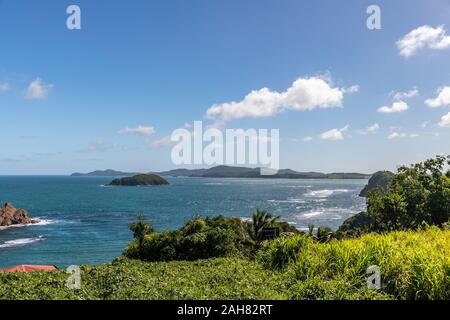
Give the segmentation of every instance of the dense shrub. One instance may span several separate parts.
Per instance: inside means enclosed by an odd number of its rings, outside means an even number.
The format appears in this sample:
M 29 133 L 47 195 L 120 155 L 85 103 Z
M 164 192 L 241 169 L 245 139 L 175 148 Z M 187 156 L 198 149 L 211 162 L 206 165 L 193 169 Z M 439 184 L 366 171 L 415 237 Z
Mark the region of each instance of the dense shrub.
M 450 171 L 445 169 L 450 163 L 450 158 L 438 156 L 434 159 L 408 166 L 400 167 L 390 183 L 387 191 L 377 188 L 370 191 L 367 196 L 367 213 L 361 213 L 345 222 L 338 231 L 338 236 L 355 236 L 368 232 L 377 232 L 381 233 L 398 230 L 414 230 L 432 225 L 441 226 L 450 220 Z
M 237 218 L 225 218 L 222 216 L 211 218 L 194 217 L 178 230 L 159 233 L 147 233 L 141 242 L 139 236 L 127 246 L 124 253 L 125 257 L 152 261 L 189 260 L 205 259 L 213 257 L 223 257 L 244 252 L 246 240 L 241 220 Z

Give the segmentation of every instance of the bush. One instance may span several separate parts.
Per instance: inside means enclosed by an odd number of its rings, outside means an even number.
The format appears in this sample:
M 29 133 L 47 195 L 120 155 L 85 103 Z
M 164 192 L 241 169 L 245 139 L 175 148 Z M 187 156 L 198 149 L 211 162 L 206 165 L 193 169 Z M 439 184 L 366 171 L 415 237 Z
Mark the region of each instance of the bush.
M 245 241 L 245 236 L 240 219 L 236 218 L 226 218 L 219 216 L 214 218 L 208 218 L 194 217 L 178 230 L 168 232 L 147 234 L 141 242 L 138 238 L 131 242 L 123 252 L 125 257 L 150 261 L 193 260 L 230 256 L 244 251 Z
M 338 231 L 338 236 L 355 236 L 368 232 L 376 232 L 380 233 L 399 230 L 414 230 L 428 226 L 441 226 L 450 221 L 450 170 L 445 170 L 446 166 L 450 165 L 450 157 L 438 156 L 434 159 L 430 159 L 410 166 L 403 166 L 398 169 L 398 173 L 394 175 L 386 191 L 380 188 L 376 188 L 370 191 L 367 196 L 367 213 L 362 213 L 345 221 Z

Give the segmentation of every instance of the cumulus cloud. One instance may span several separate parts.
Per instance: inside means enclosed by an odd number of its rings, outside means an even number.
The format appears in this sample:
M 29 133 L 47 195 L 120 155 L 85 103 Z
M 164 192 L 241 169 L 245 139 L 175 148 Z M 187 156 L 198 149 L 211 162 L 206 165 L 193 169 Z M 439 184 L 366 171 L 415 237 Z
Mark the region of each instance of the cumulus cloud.
M 424 25 L 413 30 L 407 34 L 401 39 L 397 41 L 397 47 L 400 51 L 400 55 L 407 58 L 415 54 L 419 49 L 426 48 L 437 50 L 444 49 L 450 47 L 450 36 L 447 35 L 443 25 L 437 26 L 436 28 L 426 25 Z
M 303 141 L 308 142 L 312 141 L 313 139 L 313 137 L 309 136 L 306 137 L 305 138 L 304 136 Z
M 54 85 L 52 84 L 47 84 L 40 78 L 36 78 L 35 80 L 30 83 L 26 91 L 25 92 L 25 98 L 32 100 L 39 100 L 46 99 L 51 90 L 53 89 Z
M 301 111 L 319 108 L 326 108 L 341 107 L 345 93 L 354 92 L 358 91 L 358 87 L 342 88 L 334 87 L 329 79 L 322 77 L 312 77 L 310 78 L 299 78 L 284 92 L 273 91 L 267 88 L 252 91 L 242 100 L 238 102 L 230 102 L 214 105 L 207 110 L 206 115 L 209 118 L 218 118 L 227 121 L 235 119 L 250 117 L 255 118 L 269 117 L 286 110 L 297 110 Z
M 154 127 L 150 127 L 139 125 L 138 127 L 134 128 L 126 128 L 118 131 L 118 134 L 123 135 L 132 135 L 149 136 L 153 135 L 155 132 L 155 131 Z
M 409 108 L 408 104 L 403 101 L 395 101 L 390 107 L 388 106 L 383 106 L 378 109 L 378 112 L 383 113 L 398 113 L 403 112 L 409 109 Z
M 340 129 L 336 129 L 336 128 L 325 132 L 320 135 L 320 139 L 325 140 L 329 140 L 333 141 L 342 140 L 344 139 L 344 133 L 349 130 L 349 125 L 348 125 L 343 128 Z
M 3 93 L 9 91 L 11 89 L 9 83 L 2 83 L 4 84 L 0 84 L 0 93 Z
M 425 102 L 426 105 L 431 108 L 436 108 L 441 107 L 450 106 L 450 87 L 446 86 L 448 87 L 439 88 L 437 97 L 433 99 L 427 99 Z
M 440 122 L 437 124 L 441 127 L 450 127 L 450 112 L 448 113 L 442 117 Z

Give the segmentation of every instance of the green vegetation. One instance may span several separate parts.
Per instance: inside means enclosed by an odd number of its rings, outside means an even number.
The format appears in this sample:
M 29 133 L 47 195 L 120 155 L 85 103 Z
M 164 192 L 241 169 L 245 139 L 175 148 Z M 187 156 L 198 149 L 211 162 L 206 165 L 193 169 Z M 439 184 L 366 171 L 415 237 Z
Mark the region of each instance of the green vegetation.
M 438 156 L 434 159 L 430 159 L 410 166 L 403 166 L 398 169 L 398 173 L 393 178 L 385 192 L 380 188 L 372 189 L 367 196 L 367 212 L 358 215 L 345 222 L 338 231 L 338 236 L 355 236 L 369 232 L 381 233 L 398 230 L 414 230 L 428 226 L 441 226 L 450 220 L 450 171 L 444 168 L 450 164 L 450 157 Z
M 169 182 L 163 178 L 157 175 L 150 174 L 141 174 L 130 177 L 126 177 L 117 179 L 115 179 L 108 185 L 115 186 L 140 186 L 161 185 L 165 185 L 169 184 Z
M 135 238 L 127 247 L 124 252 L 124 256 L 134 259 L 140 259 L 148 261 L 196 260 L 217 257 L 242 256 L 250 256 L 258 247 L 263 239 L 262 230 L 268 227 L 277 227 L 282 232 L 300 233 L 287 223 L 279 222 L 277 217 L 273 217 L 268 213 L 258 210 L 251 221 L 243 221 L 239 218 L 227 218 L 220 216 L 210 218 L 194 217 L 178 230 L 159 233 L 154 232 L 151 224 L 144 222 L 142 216 L 130 226 Z
M 444 299 L 450 299 L 450 231 L 433 227 L 423 231 L 398 231 L 383 235 L 369 234 L 357 239 L 336 240 L 325 244 L 314 242 L 311 238 L 301 235 L 289 238 L 282 238 L 266 243 L 266 247 L 261 250 L 257 259 L 269 270 L 280 270 L 288 280 L 287 296 L 291 299 Z M 372 265 L 379 266 L 381 270 L 382 288 L 378 290 L 369 290 L 367 286 L 367 268 Z
M 65 271 L 41 272 L 24 274 L 20 273 L 0 273 L 0 299 L 43 299 L 47 300 L 60 299 L 126 299 L 150 299 L 154 300 L 171 299 L 278 299 L 284 298 L 281 288 L 278 284 L 280 280 L 278 273 L 263 269 L 260 265 L 247 260 L 236 258 L 225 258 L 202 260 L 191 262 L 162 262 L 152 263 L 120 258 L 107 265 L 97 266 L 82 266 L 81 290 L 69 290 L 65 285 L 68 275 Z
M 23 273 L 0 273 L 0 299 L 450 299 L 450 231 L 433 227 L 423 231 L 400 231 L 383 235 L 369 234 L 356 239 L 334 240 L 327 243 L 320 243 L 305 235 L 298 235 L 265 242 L 255 259 L 233 257 L 191 261 L 149 262 L 120 258 L 107 265 L 82 267 L 81 290 L 71 290 L 65 287 L 68 275 L 64 270 L 51 272 Z M 378 290 L 368 290 L 366 269 L 371 265 L 378 265 L 381 269 L 382 288 Z

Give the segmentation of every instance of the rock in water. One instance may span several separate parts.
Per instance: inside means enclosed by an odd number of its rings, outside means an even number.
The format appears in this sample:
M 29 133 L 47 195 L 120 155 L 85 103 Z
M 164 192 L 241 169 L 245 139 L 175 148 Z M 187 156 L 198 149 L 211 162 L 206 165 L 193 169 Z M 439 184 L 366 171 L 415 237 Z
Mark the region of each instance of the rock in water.
M 8 226 L 20 224 L 29 224 L 36 223 L 36 221 L 29 218 L 27 211 L 23 209 L 18 209 L 8 203 L 5 203 L 0 209 L 0 226 Z
M 132 177 L 127 177 L 113 180 L 109 185 L 112 186 L 148 186 L 165 185 L 169 184 L 169 182 L 160 176 L 151 174 L 151 175 L 144 174 L 140 174 Z

